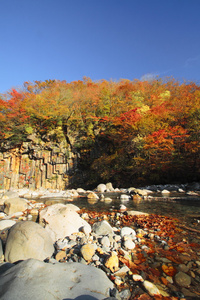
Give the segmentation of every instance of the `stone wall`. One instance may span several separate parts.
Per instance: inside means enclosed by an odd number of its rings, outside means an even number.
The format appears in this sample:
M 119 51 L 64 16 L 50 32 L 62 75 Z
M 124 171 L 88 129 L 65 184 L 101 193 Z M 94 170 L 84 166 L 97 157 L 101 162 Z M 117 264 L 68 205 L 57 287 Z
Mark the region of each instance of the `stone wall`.
M 62 148 L 51 145 L 51 147 L 43 144 L 43 147 L 34 146 L 27 144 L 16 148 L 7 150 L 0 152 L 0 189 L 22 188 L 26 187 L 33 190 L 41 188 L 64 189 L 69 185 L 70 179 L 76 168 L 76 156 L 70 151 L 66 147 Z

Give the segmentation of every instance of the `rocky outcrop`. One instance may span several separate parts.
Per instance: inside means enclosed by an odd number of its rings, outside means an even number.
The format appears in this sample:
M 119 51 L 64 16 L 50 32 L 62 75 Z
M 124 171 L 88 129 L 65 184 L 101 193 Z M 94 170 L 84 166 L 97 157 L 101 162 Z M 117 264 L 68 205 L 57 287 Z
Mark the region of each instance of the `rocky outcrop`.
M 0 153 L 0 189 L 22 188 L 26 187 L 32 189 L 46 188 L 63 189 L 69 184 L 70 177 L 76 168 L 76 162 L 77 158 L 69 146 L 66 142 L 54 143 L 50 141 L 44 142 L 32 135 L 29 142 L 25 142 L 19 146 L 14 148 L 8 147 L 1 148 Z

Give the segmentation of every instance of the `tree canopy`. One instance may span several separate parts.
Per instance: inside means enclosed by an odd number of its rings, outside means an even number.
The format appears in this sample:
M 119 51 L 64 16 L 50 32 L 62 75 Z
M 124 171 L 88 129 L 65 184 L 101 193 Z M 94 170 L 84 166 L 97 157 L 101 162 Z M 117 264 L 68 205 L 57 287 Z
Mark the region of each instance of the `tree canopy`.
M 89 170 L 90 175 L 87 179 L 90 184 L 100 181 L 111 181 L 119 185 L 137 182 L 138 184 L 194 181 L 200 179 L 200 86 L 193 82 L 180 83 L 172 79 L 162 79 L 158 78 L 151 81 L 130 80 L 110 81 L 102 80 L 93 82 L 89 77 L 69 83 L 65 81 L 53 80 L 26 82 L 20 90 L 12 89 L 2 96 L 0 100 L 0 137 L 1 145 L 8 143 L 14 147 L 27 140 L 30 135 L 34 133 L 44 140 L 48 134 L 58 142 L 65 138 L 74 151 L 80 153 L 79 166 L 80 170 Z

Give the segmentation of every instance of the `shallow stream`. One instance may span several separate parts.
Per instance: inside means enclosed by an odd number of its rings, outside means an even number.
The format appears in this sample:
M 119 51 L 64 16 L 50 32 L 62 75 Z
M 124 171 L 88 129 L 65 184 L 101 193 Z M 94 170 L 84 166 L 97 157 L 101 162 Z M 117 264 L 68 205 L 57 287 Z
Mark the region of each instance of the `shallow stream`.
M 51 205 L 57 203 L 72 203 L 82 209 L 83 208 L 94 211 L 98 211 L 107 212 L 120 209 L 120 203 L 126 206 L 128 210 L 132 210 L 159 215 L 161 215 L 176 218 L 182 221 L 185 225 L 191 226 L 200 230 L 200 196 L 192 196 L 172 194 L 166 197 L 161 195 L 154 194 L 152 198 L 145 200 L 143 199 L 138 201 L 134 200 L 124 201 L 120 199 L 120 193 L 105 193 L 104 196 L 112 198 L 112 202 L 107 203 L 99 200 L 89 200 L 83 196 L 76 198 L 72 201 L 66 198 L 45 198 L 41 200 L 46 204 Z

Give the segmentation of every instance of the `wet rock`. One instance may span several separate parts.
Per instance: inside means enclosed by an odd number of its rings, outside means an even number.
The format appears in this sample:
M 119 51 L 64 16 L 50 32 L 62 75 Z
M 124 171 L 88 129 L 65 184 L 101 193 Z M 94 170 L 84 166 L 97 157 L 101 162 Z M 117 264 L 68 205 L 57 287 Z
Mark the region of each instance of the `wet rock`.
M 191 277 L 185 273 L 180 271 L 181 272 L 178 272 L 175 276 L 175 281 L 178 285 L 182 287 L 186 287 L 190 286 L 191 282 Z
M 99 198 L 97 194 L 93 192 L 89 192 L 87 196 L 87 199 L 90 200 L 98 200 Z

